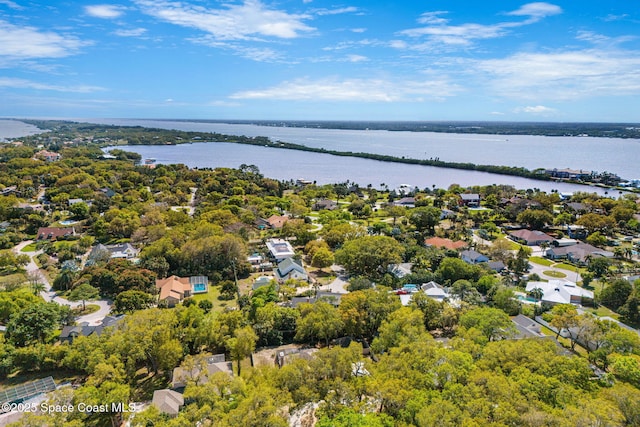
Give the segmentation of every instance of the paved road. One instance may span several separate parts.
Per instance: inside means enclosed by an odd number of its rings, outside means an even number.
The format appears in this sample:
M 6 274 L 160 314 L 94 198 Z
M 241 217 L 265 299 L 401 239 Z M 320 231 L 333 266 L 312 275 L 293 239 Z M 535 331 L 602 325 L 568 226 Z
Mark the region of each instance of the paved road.
M 30 256 L 30 261 L 25 268 L 28 274 L 38 277 L 39 281 L 44 284 L 45 290 L 40 293 L 43 299 L 48 302 L 52 301 L 61 305 L 65 305 L 74 308 L 81 306 L 83 302 L 73 302 L 59 296 L 51 289 L 51 285 L 46 276 L 39 268 L 33 259 L 43 251 L 27 252 L 22 252 L 22 249 L 34 241 L 29 240 L 20 243 L 13 248 L 14 252 Z M 77 323 L 81 323 L 86 322 L 90 325 L 99 325 L 102 321 L 111 311 L 111 303 L 107 300 L 97 300 L 90 303 L 100 306 L 99 310 L 88 315 L 80 316 L 76 319 Z

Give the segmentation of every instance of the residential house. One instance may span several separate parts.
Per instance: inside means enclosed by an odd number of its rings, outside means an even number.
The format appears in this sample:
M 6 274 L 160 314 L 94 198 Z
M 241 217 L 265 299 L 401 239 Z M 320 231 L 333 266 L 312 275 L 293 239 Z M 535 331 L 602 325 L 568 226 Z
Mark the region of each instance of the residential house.
M 302 260 L 297 260 L 293 258 L 286 258 L 280 262 L 274 272 L 275 276 L 278 281 L 283 282 L 290 279 L 301 280 L 307 281 L 309 278 L 307 273 L 302 264 Z
M 408 275 L 412 272 L 413 263 L 402 263 L 398 264 L 390 264 L 388 267 L 388 271 L 392 274 L 397 278 L 402 278 Z
M 479 207 L 480 205 L 480 196 L 479 194 L 471 193 L 464 193 L 459 195 L 460 197 L 460 204 L 469 207 Z
M 17 186 L 13 185 L 14 186 L 9 186 L 4 188 L 1 190 L 0 191 L 0 195 L 5 196 L 7 196 L 13 194 L 17 192 Z
M 442 301 L 451 298 L 447 290 L 435 281 L 431 281 L 421 285 L 420 289 L 429 297 L 438 301 Z
M 469 264 L 477 264 L 490 261 L 488 257 L 474 250 L 466 250 L 461 253 L 461 259 Z
M 266 221 L 271 229 L 281 229 L 284 225 L 290 218 L 286 215 L 273 215 L 266 219 Z
M 332 292 L 324 291 L 318 291 L 315 296 L 294 297 L 289 301 L 289 305 L 294 308 L 298 306 L 303 303 L 308 303 L 312 304 L 319 301 L 323 301 L 328 303 L 336 307 L 339 307 L 341 299 L 344 294 Z
M 172 381 L 171 385 L 172 389 L 177 390 L 184 389 L 187 385 L 189 381 L 193 381 L 197 384 L 202 384 L 206 383 L 211 375 L 218 372 L 223 372 L 233 377 L 233 371 L 232 362 L 225 360 L 225 354 L 217 354 L 215 355 L 200 355 L 194 356 L 192 365 L 186 367 L 184 362 L 180 367 L 173 368 Z
M 338 203 L 332 200 L 328 199 L 320 199 L 315 202 L 313 206 L 313 210 L 317 211 L 326 210 L 334 210 L 338 208 Z
M 499 261 L 492 261 L 488 262 L 487 266 L 492 270 L 498 273 L 500 273 L 505 270 L 506 266 L 503 262 L 498 260 Z
M 310 360 L 314 357 L 314 353 L 319 349 L 315 348 L 303 348 L 295 347 L 293 348 L 283 348 L 278 351 L 275 356 L 275 364 L 281 368 L 285 365 L 290 363 L 297 358 L 301 358 L 306 360 Z
M 441 213 L 440 218 L 441 220 L 446 219 L 455 219 L 457 215 L 456 212 L 453 211 L 449 209 L 441 209 Z
M 274 277 L 270 276 L 260 276 L 254 280 L 254 282 L 251 289 L 255 290 L 261 287 L 270 285 L 274 279 Z
M 551 259 L 566 259 L 572 262 L 583 264 L 587 264 L 589 259 L 595 257 L 614 258 L 614 253 L 594 246 L 583 242 L 578 242 L 577 244 L 568 246 L 552 247 L 547 250 L 545 256 Z
M 61 154 L 54 152 L 53 152 L 46 150 L 42 150 L 35 153 L 34 158 L 46 161 L 47 162 L 53 162 L 57 161 L 61 159 Z
M 541 331 L 541 325 L 532 319 L 526 316 L 519 314 L 511 319 L 517 329 L 517 333 L 514 338 L 518 339 L 531 338 L 544 338 L 545 336 Z
M 112 245 L 105 245 L 98 243 L 100 244 L 95 245 L 89 255 L 87 259 L 97 259 L 103 257 L 127 259 L 133 259 L 137 257 L 140 251 L 140 250 L 135 248 L 134 246 L 129 243 L 123 243 Z
M 465 242 L 460 240 L 456 241 L 453 241 L 450 239 L 438 237 L 433 237 L 425 240 L 425 246 L 432 246 L 438 248 L 443 248 L 452 250 L 456 250 L 465 248 L 469 245 Z
M 529 246 L 539 245 L 543 243 L 549 244 L 553 242 L 554 238 L 539 230 L 535 230 L 522 229 L 509 232 L 509 237 L 513 240 L 517 242 L 525 244 Z
M 177 416 L 181 407 L 184 405 L 184 399 L 182 394 L 169 389 L 162 389 L 160 390 L 155 390 L 153 394 L 152 403 L 161 413 L 166 414 L 172 417 Z
M 61 238 L 72 236 L 76 235 L 75 229 L 72 227 L 58 228 L 60 227 L 39 227 L 37 234 L 37 240 L 47 240 L 54 241 Z
M 588 236 L 588 232 L 584 226 L 576 225 L 567 225 L 566 229 L 566 233 L 569 238 L 576 239 L 584 239 Z
M 416 201 L 414 197 L 403 197 L 393 202 L 393 205 L 398 206 L 409 208 L 414 208 L 415 206 Z
M 192 276 L 187 278 L 183 278 L 173 275 L 163 279 L 156 279 L 156 287 L 159 292 L 159 302 L 163 302 L 169 307 L 173 307 L 182 301 L 193 294 L 208 292 L 208 277 L 204 276 Z
M 85 323 L 75 326 L 64 326 L 59 336 L 59 340 L 62 342 L 72 343 L 74 339 L 80 336 L 100 335 L 106 327 L 116 326 L 124 317 L 124 313 L 116 316 L 107 316 L 102 320 L 100 325 L 89 325 Z
M 555 169 L 548 169 L 544 172 L 548 175 L 554 178 L 563 179 L 579 180 L 583 180 L 591 177 L 592 173 L 591 171 L 577 170 L 567 168 L 561 169 L 553 168 Z
M 269 239 L 266 243 L 267 248 L 269 251 L 272 259 L 279 263 L 284 259 L 294 257 L 295 253 L 290 243 L 283 239 Z
M 554 279 L 547 282 L 537 281 L 528 282 L 526 286 L 526 291 L 530 292 L 534 289 L 538 288 L 542 290 L 543 294 L 540 302 L 552 305 L 559 304 L 571 304 L 578 305 L 582 304 L 583 299 L 593 300 L 594 296 L 593 292 L 582 288 L 576 285 L 576 283 L 566 280 L 558 280 Z

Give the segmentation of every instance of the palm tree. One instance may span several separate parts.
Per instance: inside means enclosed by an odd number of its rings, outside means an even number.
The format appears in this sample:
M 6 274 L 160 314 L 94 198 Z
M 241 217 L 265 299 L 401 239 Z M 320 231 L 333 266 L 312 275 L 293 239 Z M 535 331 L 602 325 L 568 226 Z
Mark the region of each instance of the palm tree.
M 549 247 L 550 246 L 549 243 L 545 241 L 546 242 L 541 242 L 540 245 L 539 245 L 542 250 L 542 253 L 543 257 L 546 256 L 546 251 Z

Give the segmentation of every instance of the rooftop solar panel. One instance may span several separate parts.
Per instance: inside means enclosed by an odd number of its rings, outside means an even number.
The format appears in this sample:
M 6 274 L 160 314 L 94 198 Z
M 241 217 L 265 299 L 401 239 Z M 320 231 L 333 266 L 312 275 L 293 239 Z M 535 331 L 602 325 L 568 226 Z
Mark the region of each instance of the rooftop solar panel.
M 45 378 L 23 384 L 0 391 L 0 403 L 10 403 L 24 400 L 42 393 L 53 391 L 56 387 L 53 377 L 50 376 Z

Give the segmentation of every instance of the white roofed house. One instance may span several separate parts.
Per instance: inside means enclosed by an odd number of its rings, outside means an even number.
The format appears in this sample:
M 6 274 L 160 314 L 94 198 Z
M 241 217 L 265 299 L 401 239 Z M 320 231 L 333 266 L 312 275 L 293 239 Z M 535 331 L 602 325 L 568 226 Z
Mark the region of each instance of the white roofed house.
M 270 239 L 266 241 L 266 245 L 269 251 L 271 257 L 278 263 L 286 259 L 294 256 L 295 254 L 294 250 L 290 243 L 283 239 Z
M 561 304 L 568 304 L 581 305 L 584 299 L 593 300 L 594 296 L 593 292 L 582 288 L 576 285 L 576 283 L 566 280 L 551 280 L 547 282 L 537 281 L 528 282 L 526 286 L 526 291 L 529 292 L 537 288 L 542 289 L 543 295 L 540 302 L 552 305 Z

